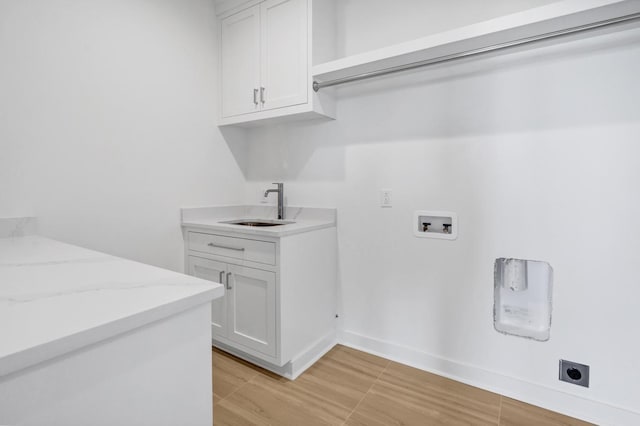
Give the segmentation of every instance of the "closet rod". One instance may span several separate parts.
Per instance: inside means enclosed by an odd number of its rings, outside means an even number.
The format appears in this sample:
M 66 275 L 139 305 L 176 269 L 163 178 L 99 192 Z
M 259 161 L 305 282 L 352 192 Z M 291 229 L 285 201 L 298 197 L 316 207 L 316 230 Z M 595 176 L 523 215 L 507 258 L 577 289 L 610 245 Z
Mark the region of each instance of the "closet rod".
M 452 54 L 421 61 L 360 74 L 321 82 L 313 81 L 313 90 L 316 92 L 324 88 L 386 75 L 456 60 L 475 56 L 500 50 L 564 36 L 601 28 L 630 22 L 640 20 L 640 13 L 632 14 L 560 30 L 493 45 L 485 47 Z

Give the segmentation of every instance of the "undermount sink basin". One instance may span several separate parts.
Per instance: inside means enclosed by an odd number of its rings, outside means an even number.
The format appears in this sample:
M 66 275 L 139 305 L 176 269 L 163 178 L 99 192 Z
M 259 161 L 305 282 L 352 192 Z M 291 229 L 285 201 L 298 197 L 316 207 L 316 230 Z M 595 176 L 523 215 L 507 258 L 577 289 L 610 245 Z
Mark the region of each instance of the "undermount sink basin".
M 238 220 L 224 221 L 219 223 L 231 224 L 243 226 L 262 227 L 268 227 L 284 225 L 296 223 L 292 221 L 265 219 L 240 219 Z

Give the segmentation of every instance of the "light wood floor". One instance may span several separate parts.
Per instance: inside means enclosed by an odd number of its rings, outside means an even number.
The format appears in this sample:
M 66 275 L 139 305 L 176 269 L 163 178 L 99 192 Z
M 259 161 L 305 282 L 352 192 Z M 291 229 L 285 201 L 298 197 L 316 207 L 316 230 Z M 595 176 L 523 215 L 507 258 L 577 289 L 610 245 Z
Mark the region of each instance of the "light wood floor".
M 317 425 L 379 426 L 386 425 L 505 425 L 530 426 L 587 425 L 583 422 L 508 398 L 359 351 L 338 345 L 295 381 L 290 381 L 254 366 L 216 349 L 213 350 L 214 421 L 215 426 L 238 425 L 310 426 Z

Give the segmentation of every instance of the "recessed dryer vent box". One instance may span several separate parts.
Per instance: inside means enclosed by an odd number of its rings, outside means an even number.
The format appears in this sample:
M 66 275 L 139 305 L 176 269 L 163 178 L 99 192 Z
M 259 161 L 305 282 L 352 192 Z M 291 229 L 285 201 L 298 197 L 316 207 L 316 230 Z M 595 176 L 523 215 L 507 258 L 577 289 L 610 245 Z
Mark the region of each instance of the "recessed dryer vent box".
M 414 214 L 413 228 L 414 226 L 414 235 L 418 237 L 453 240 L 457 239 L 458 231 L 458 222 L 456 213 L 443 211 L 416 211 Z
M 540 341 L 547 341 L 550 335 L 552 304 L 552 292 L 553 270 L 547 262 L 507 258 L 500 258 L 495 260 L 494 269 L 494 328 L 499 332 L 528 338 Z

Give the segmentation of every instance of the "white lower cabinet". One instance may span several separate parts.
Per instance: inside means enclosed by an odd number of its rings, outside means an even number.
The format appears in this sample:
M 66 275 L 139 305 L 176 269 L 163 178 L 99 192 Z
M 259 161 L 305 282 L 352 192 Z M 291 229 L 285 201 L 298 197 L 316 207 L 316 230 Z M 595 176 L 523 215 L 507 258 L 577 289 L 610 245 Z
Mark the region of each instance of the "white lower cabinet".
M 187 256 L 188 263 L 187 268 L 187 274 L 200 278 L 224 284 L 224 280 L 227 267 L 225 263 L 205 259 L 193 256 Z M 211 323 L 213 336 L 226 336 L 227 312 L 227 302 L 225 293 L 225 297 L 219 298 L 212 302 L 212 312 Z
M 225 296 L 212 302 L 211 330 L 214 345 L 286 377 L 294 378 L 335 343 L 336 293 L 336 243 L 335 228 L 329 228 L 283 237 L 258 237 L 225 233 L 210 233 L 203 230 L 186 228 L 185 232 L 186 242 L 186 268 L 188 274 L 223 284 L 225 288 Z
M 223 283 L 226 290 L 225 297 L 215 300 L 212 305 L 212 333 L 214 338 L 223 338 L 271 357 L 276 357 L 276 274 L 273 272 L 210 260 L 189 255 L 189 274 L 197 277 Z
M 270 356 L 276 356 L 276 282 L 275 273 L 236 265 L 229 265 L 228 300 L 228 330 L 227 339 Z

